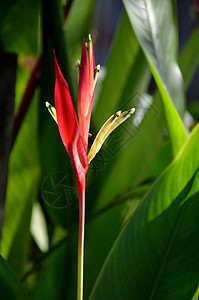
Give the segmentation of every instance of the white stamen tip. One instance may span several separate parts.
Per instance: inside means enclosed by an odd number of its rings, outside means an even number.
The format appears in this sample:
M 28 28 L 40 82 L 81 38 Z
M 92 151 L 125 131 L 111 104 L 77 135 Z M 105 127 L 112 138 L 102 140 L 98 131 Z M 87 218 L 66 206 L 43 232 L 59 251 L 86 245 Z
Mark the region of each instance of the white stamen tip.
M 100 71 L 100 67 L 99 63 L 96 67 L 96 71 L 99 72 Z
M 130 112 L 131 115 L 135 112 L 135 108 L 131 108 L 129 112 Z
M 79 58 L 76 62 L 76 67 L 79 67 L 80 66 L 80 62 Z
M 117 116 L 118 116 L 123 112 L 120 110 L 114 114 L 116 115 Z
M 49 112 L 57 124 L 57 122 L 56 110 L 50 103 L 46 102 L 45 102 L 45 104 Z
M 100 69 L 100 65 L 97 65 L 94 71 L 94 87 L 95 85 L 96 84 L 99 73 Z
M 91 39 L 92 41 L 91 34 L 88 34 L 88 40 L 90 43 Z

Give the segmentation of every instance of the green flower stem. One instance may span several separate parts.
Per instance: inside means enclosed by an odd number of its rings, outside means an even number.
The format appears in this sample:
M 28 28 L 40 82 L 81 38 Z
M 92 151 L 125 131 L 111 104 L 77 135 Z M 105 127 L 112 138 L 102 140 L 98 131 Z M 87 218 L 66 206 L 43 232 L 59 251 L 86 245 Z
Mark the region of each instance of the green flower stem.
M 82 300 L 83 298 L 83 281 L 84 261 L 84 242 L 85 222 L 85 187 L 81 192 L 79 196 L 79 229 L 78 248 L 78 269 L 77 288 L 77 300 Z

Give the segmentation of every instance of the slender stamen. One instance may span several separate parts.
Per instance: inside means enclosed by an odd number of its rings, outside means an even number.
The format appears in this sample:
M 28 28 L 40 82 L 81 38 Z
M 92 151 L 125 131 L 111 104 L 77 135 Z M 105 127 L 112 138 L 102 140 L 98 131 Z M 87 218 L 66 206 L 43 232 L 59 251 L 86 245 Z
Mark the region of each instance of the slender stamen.
M 98 77 L 100 69 L 100 65 L 98 64 L 95 69 L 94 72 L 94 78 L 93 91 L 94 91 Z
M 47 107 L 49 112 L 55 121 L 57 123 L 58 123 L 57 120 L 56 110 L 52 105 L 47 102 L 45 102 L 46 106 Z
M 79 82 L 80 70 L 80 60 L 77 60 L 76 63 L 76 67 L 78 80 Z
M 98 153 L 107 137 L 111 134 L 111 132 L 115 129 L 122 123 L 127 119 L 135 112 L 135 108 L 133 108 L 131 109 L 123 112 L 119 111 L 110 117 L 101 128 L 96 137 L 92 145 L 88 154 L 88 159 L 90 164 L 91 161 L 95 156 Z
M 92 41 L 90 33 L 88 36 L 88 40 L 87 45 L 88 53 L 90 62 L 91 64 L 92 54 L 93 56 L 92 49 Z
M 90 84 L 91 90 L 94 84 L 93 77 L 94 62 L 93 53 L 93 46 L 92 41 L 90 33 L 88 36 L 87 47 L 88 58 L 89 64 L 89 72 L 90 80 Z
M 88 40 L 90 44 L 92 39 L 91 37 L 91 34 L 88 34 Z
M 95 69 L 94 72 L 94 84 L 96 84 L 96 83 L 100 69 L 100 65 L 98 64 Z
M 99 131 L 92 145 L 88 154 L 88 159 L 90 164 L 91 161 L 99 151 L 101 149 L 102 145 L 103 144 L 105 140 L 105 136 L 111 126 L 116 120 L 121 113 L 121 111 L 118 111 L 107 120 L 103 125 Z

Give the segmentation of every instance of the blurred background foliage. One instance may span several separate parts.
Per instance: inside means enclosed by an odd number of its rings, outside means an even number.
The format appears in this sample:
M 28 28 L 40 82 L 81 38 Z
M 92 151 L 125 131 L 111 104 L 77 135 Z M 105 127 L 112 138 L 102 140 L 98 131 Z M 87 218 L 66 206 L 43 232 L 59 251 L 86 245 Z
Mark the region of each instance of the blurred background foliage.
M 199 196 L 198 172 L 199 164 L 199 131 L 197 125 L 199 118 L 199 73 L 198 68 L 199 52 L 198 8 L 188 1 L 153 1 L 145 5 L 145 1 L 120 0 L 61 0 L 7 0 L 0 3 L 0 53 L 14 53 L 17 57 L 10 70 L 10 80 L 6 79 L 5 72 L 8 68 L 1 55 L 1 92 L 6 85 L 8 91 L 1 95 L 0 104 L 1 111 L 0 158 L 0 207 L 1 229 L 0 284 L 2 299 L 76 299 L 76 291 L 78 204 L 76 187 L 69 159 L 60 138 L 57 127 L 46 110 L 45 100 L 53 104 L 54 82 L 54 66 L 52 52 L 54 48 L 63 73 L 69 85 L 75 108 L 77 99 L 77 83 L 75 61 L 80 58 L 83 38 L 91 32 L 94 43 L 95 61 L 101 64 L 100 76 L 96 88 L 92 117 L 90 143 L 105 120 L 119 109 L 137 108 L 135 115 L 113 133 L 90 166 L 87 178 L 86 203 L 85 270 L 84 299 L 171 299 L 197 299 L 197 291 L 199 272 L 198 210 Z M 15 84 L 15 107 L 11 109 L 13 98 L 9 93 Z

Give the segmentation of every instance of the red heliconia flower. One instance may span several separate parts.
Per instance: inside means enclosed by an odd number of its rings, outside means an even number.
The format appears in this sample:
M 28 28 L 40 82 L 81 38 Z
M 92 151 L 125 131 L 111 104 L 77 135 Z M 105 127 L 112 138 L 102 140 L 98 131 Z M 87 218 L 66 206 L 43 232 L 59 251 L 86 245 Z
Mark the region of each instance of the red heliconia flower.
M 55 99 L 55 109 L 50 104 L 46 103 L 47 106 L 51 114 L 57 123 L 62 140 L 65 147 L 70 158 L 77 184 L 79 199 L 79 232 L 78 255 L 78 299 L 83 299 L 83 261 L 84 241 L 85 207 L 85 187 L 86 175 L 88 168 L 88 159 L 87 152 L 89 132 L 91 112 L 92 108 L 95 86 L 99 70 L 99 66 L 95 67 L 93 48 L 93 43 L 89 34 L 88 42 L 83 42 L 81 61 L 81 66 L 79 61 L 77 61 L 77 66 L 79 75 L 78 98 L 78 107 L 79 123 L 78 121 L 70 94 L 69 87 L 64 78 L 59 67 L 56 57 L 54 52 L 55 70 L 55 74 L 56 78 L 54 95 Z
M 90 122 L 95 87 L 100 66 L 95 67 L 93 48 L 93 43 L 90 35 L 89 35 L 87 44 L 84 39 L 82 48 L 81 63 L 77 60 L 77 68 L 79 77 L 78 94 L 78 109 L 79 123 L 78 121 L 70 94 L 69 87 L 64 78 L 59 67 L 56 57 L 54 52 L 55 70 L 55 74 L 56 76 L 54 98 L 55 96 L 55 108 L 46 102 L 49 111 L 57 123 L 62 140 L 65 147 L 70 158 L 77 184 L 79 199 L 79 231 L 78 254 L 78 277 L 77 300 L 83 300 L 83 263 L 84 241 L 85 211 L 85 188 L 86 174 L 88 169 L 88 165 L 100 149 L 104 141 L 113 130 L 133 114 L 135 110 L 134 108 L 124 112 L 119 111 L 110 117 L 101 128 L 94 141 L 87 156 L 87 153 Z
M 84 141 L 82 136 L 80 130 L 75 111 L 71 97 L 68 85 L 65 80 L 61 72 L 54 53 L 56 82 L 55 83 L 55 106 L 59 131 L 64 145 L 67 151 L 70 158 L 77 183 L 78 193 L 81 194 L 85 184 L 85 176 L 88 169 L 88 159 Z
M 87 153 L 90 122 L 95 86 L 100 67 L 99 64 L 95 69 L 95 65 L 93 49 L 93 43 L 89 34 L 88 42 L 83 42 L 81 61 L 81 67 L 79 61 L 77 61 L 77 65 L 79 78 L 78 95 L 78 110 L 79 122 L 78 122 L 68 86 L 60 70 L 56 57 L 54 52 L 55 70 L 56 79 L 55 86 L 55 110 L 48 102 L 46 104 L 51 114 L 57 123 L 62 140 L 70 158 L 77 183 L 78 190 L 79 194 L 81 191 L 81 185 L 84 185 L 85 175 L 88 169 L 88 160 Z

